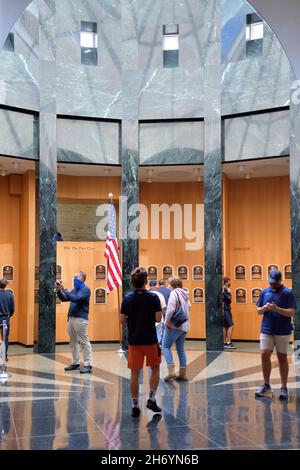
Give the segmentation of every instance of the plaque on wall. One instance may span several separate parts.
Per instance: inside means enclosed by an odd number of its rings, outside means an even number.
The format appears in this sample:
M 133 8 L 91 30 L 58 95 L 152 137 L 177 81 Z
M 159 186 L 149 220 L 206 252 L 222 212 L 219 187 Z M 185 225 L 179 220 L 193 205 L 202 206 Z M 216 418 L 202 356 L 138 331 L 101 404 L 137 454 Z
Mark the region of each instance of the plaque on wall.
M 205 279 L 204 278 L 204 271 L 203 266 L 199 265 L 197 265 L 193 267 L 193 272 L 192 279 L 197 281 Z
M 60 265 L 56 265 L 56 279 L 57 281 L 61 281 L 62 279 L 62 266 Z
M 246 289 L 242 288 L 237 288 L 235 292 L 235 300 L 237 304 L 246 304 L 247 302 L 247 294 Z
M 252 265 L 251 268 L 251 279 L 254 280 L 262 280 L 263 278 L 263 267 L 260 265 Z
M 95 290 L 95 304 L 106 304 L 106 290 L 103 288 L 99 288 Z
M 168 280 L 169 278 L 173 276 L 173 270 L 172 266 L 164 266 L 163 269 L 163 278 L 164 280 Z
M 292 278 L 292 265 L 290 264 L 284 266 L 284 279 L 287 280 L 291 280 Z
M 39 281 L 39 266 L 35 266 L 35 280 L 38 281 Z
M 182 280 L 187 280 L 188 278 L 188 267 L 184 265 L 177 267 L 177 273 L 178 277 Z
M 197 288 L 193 289 L 193 303 L 204 303 L 204 290 L 201 288 Z
M 236 267 L 235 265 L 234 272 L 235 276 L 234 276 L 236 280 L 245 280 L 246 278 L 246 267 L 243 265 L 237 265 Z
M 95 280 L 105 280 L 106 278 L 106 266 L 101 264 L 95 266 Z
M 156 266 L 149 266 L 147 272 L 148 270 L 148 277 L 149 281 L 152 280 L 157 280 L 157 273 L 158 271 Z
M 34 302 L 35 304 L 39 303 L 39 289 L 34 289 Z
M 252 298 L 251 300 L 253 304 L 256 304 L 258 301 L 262 291 L 260 288 L 255 288 L 253 289 L 252 290 Z
M 2 269 L 2 277 L 6 279 L 8 281 L 14 281 L 14 267 L 10 265 L 4 265 Z
M 268 276 L 269 274 L 272 270 L 279 270 L 279 266 L 274 264 L 270 264 L 272 265 L 268 265 Z

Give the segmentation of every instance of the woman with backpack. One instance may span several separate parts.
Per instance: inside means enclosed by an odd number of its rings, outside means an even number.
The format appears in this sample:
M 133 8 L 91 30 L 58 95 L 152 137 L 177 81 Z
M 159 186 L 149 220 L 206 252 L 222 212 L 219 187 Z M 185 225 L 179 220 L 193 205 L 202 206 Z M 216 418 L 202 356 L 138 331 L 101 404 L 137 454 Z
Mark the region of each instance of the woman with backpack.
M 176 380 L 187 380 L 186 371 L 187 363 L 185 349 L 184 347 L 186 335 L 189 330 L 189 322 L 191 303 L 190 305 L 188 292 L 183 287 L 182 280 L 178 277 L 172 277 L 169 281 L 171 292 L 167 307 L 165 319 L 165 328 L 162 345 L 164 355 L 168 369 L 168 374 L 164 379 L 165 381 Z M 179 360 L 180 368 L 177 374 L 175 372 L 175 366 L 171 350 L 171 346 L 175 343 Z

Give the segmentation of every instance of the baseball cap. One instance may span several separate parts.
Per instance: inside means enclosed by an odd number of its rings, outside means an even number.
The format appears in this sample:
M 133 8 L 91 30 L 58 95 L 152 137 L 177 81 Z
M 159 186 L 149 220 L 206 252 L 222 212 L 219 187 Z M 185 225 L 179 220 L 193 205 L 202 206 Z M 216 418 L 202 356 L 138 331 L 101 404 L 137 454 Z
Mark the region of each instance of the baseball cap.
M 157 281 L 153 280 L 149 280 L 151 281 L 149 283 L 150 287 L 155 287 L 157 285 Z
M 282 279 L 282 275 L 280 271 L 278 270 L 272 270 L 269 274 L 268 282 L 271 283 L 276 283 L 281 281 Z

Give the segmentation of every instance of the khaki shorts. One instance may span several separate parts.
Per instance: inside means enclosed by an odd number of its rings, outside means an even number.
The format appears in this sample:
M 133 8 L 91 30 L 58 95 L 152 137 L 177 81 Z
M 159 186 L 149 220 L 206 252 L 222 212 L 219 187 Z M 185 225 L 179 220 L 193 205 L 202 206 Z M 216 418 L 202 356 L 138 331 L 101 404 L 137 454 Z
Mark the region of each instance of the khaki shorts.
M 290 335 L 273 335 L 263 334 L 263 332 L 260 336 L 260 350 L 263 351 L 272 351 L 274 350 L 274 346 L 276 347 L 276 351 L 283 354 L 288 354 L 290 339 Z

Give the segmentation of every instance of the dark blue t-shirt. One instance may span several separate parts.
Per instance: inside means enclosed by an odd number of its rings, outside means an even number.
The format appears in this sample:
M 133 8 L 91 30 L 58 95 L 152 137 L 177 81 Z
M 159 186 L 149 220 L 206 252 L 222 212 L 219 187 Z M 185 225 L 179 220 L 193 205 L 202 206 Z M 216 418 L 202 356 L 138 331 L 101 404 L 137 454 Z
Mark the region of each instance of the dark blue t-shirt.
M 223 300 L 224 310 L 231 310 L 231 306 L 232 298 L 231 294 L 225 287 L 223 290 Z
M 124 296 L 121 307 L 121 313 L 125 315 L 127 319 L 128 331 L 128 339 L 129 345 L 152 345 L 158 343 L 155 323 L 155 313 L 161 311 L 161 307 L 160 300 L 157 294 L 154 293 L 147 290 L 137 290 L 130 292 Z
M 292 308 L 296 308 L 296 301 L 292 290 L 282 285 L 275 293 L 270 286 L 263 290 L 257 303 L 257 307 L 263 307 L 266 303 L 270 303 L 274 302 L 277 306 L 285 309 Z M 265 312 L 263 318 L 261 328 L 261 333 L 271 335 L 290 335 L 293 329 L 291 318 L 285 317 L 276 312 L 270 310 L 269 312 Z

